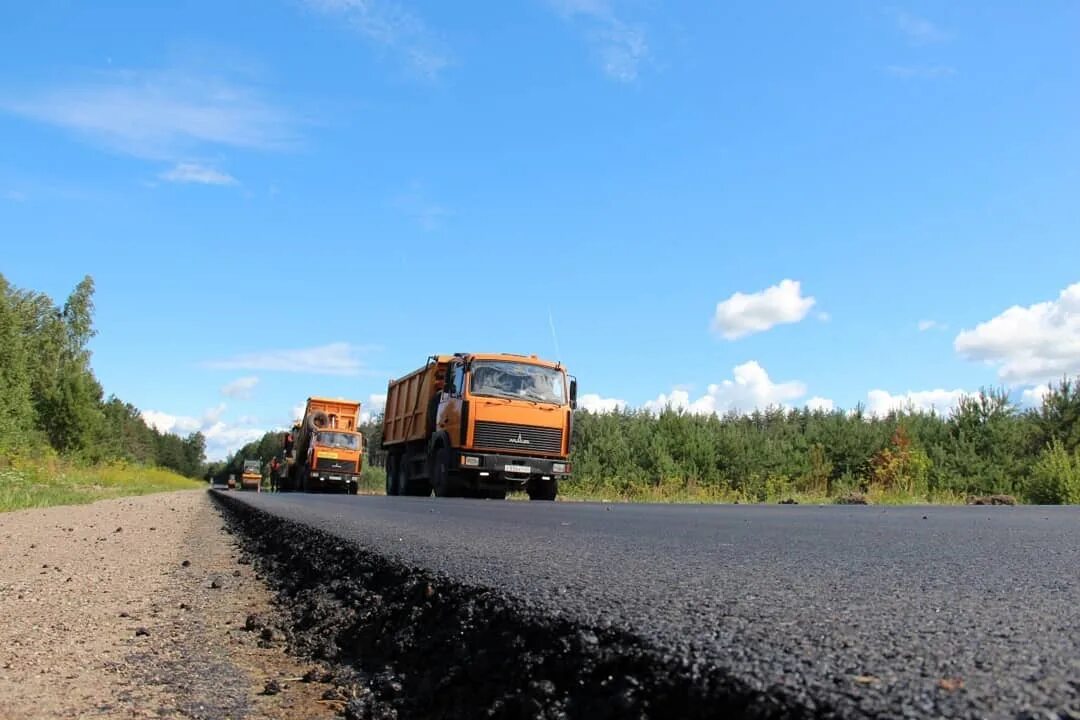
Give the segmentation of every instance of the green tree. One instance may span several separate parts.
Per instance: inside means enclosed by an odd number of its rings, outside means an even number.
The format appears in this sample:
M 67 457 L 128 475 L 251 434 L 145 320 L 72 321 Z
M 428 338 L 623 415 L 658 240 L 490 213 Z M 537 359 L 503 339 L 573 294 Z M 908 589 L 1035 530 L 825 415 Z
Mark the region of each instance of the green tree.
M 6 279 L 0 274 L 0 455 L 8 455 L 31 445 L 35 422 L 35 415 L 32 399 L 28 356 L 24 341 L 24 328 L 16 308 L 16 297 Z
M 1036 450 L 1040 451 L 1054 441 L 1058 441 L 1067 452 L 1074 452 L 1080 445 L 1080 380 L 1066 377 L 1057 383 L 1052 383 L 1043 398 L 1039 408 L 1029 415 L 1034 425 L 1033 440 Z

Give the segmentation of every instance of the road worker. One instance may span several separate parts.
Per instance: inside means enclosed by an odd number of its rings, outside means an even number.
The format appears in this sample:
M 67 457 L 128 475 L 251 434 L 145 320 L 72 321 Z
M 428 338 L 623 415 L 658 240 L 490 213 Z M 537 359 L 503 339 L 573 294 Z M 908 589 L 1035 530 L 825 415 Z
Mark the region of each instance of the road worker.
M 280 463 L 276 455 L 270 460 L 269 476 L 270 474 L 270 492 L 277 492 L 279 488 L 278 484 Z

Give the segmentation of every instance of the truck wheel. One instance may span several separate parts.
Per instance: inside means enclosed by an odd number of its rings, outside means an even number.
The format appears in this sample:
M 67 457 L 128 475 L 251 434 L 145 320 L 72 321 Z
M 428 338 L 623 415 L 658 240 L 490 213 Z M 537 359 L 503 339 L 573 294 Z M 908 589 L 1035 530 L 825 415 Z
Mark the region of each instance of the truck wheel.
M 385 470 L 386 474 L 386 487 L 385 492 L 387 496 L 396 496 L 400 494 L 400 490 L 398 472 L 399 459 L 395 456 L 391 455 L 387 459 Z
M 558 485 L 556 480 L 550 480 L 546 481 L 534 481 L 528 484 L 527 490 L 530 500 L 541 501 L 555 501 L 557 494 Z
M 406 496 L 425 497 L 430 496 L 432 491 L 431 486 L 426 478 L 419 478 L 411 477 L 409 471 L 409 463 L 405 455 L 399 457 L 398 472 L 398 485 L 399 493 Z
M 462 493 L 457 479 L 449 467 L 449 460 L 450 454 L 448 449 L 442 447 L 437 450 L 433 463 L 432 482 L 436 497 L 455 497 Z

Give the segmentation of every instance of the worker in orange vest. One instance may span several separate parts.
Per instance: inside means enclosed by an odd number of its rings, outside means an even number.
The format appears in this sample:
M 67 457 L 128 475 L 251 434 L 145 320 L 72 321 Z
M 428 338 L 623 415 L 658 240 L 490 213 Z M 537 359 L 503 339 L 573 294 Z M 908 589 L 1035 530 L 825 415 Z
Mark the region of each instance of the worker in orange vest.
M 275 455 L 270 462 L 270 489 L 272 493 L 278 491 L 278 486 L 279 470 L 280 464 L 278 459 Z

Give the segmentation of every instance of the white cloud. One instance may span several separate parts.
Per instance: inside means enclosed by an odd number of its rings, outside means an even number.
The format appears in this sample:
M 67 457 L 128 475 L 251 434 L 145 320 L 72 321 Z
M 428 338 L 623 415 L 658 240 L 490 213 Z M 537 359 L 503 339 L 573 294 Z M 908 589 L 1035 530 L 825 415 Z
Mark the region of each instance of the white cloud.
M 221 403 L 213 408 L 208 409 L 204 412 L 203 419 L 203 424 L 214 424 L 218 422 L 227 408 L 226 403 Z
M 185 436 L 195 432 L 201 432 L 206 439 L 206 451 L 208 460 L 218 460 L 235 451 L 245 444 L 261 437 L 265 431 L 261 428 L 246 426 L 251 419 L 245 418 L 235 425 L 225 422 L 222 418 L 227 406 L 223 403 L 205 411 L 201 417 L 175 415 L 160 411 L 150 410 L 142 411 L 141 415 L 146 423 L 161 432 Z
M 361 422 L 369 422 L 386 409 L 385 408 L 387 397 L 385 393 L 377 393 L 369 395 L 367 402 L 362 405 L 361 418 Z
M 248 376 L 239 378 L 227 384 L 221 388 L 221 393 L 227 397 L 231 397 L 239 399 L 247 399 L 251 397 L 252 391 L 259 381 L 259 378 L 255 376 Z
M 779 324 L 795 323 L 801 321 L 815 304 L 815 298 L 802 296 L 800 281 L 785 279 L 778 284 L 759 292 L 748 294 L 737 292 L 727 299 L 717 304 L 712 329 L 730 341 L 750 334 L 765 331 Z
M 606 398 L 599 395 L 590 393 L 582 396 L 578 398 L 578 407 L 589 412 L 597 414 L 613 413 L 625 409 L 628 405 L 624 400 L 613 398 Z
M 833 400 L 826 398 L 816 396 L 810 398 L 806 403 L 806 407 L 813 411 L 832 412 L 835 408 L 835 404 Z
M 430 79 L 436 78 L 451 62 L 450 55 L 420 17 L 392 0 L 304 0 L 308 6 L 319 12 L 340 17 L 374 45 L 393 52 L 418 75 Z
M 236 451 L 246 444 L 260 439 L 266 432 L 265 428 L 232 426 L 224 422 L 218 422 L 202 430 L 206 440 L 206 451 L 207 459 L 211 461 L 223 459 L 227 455 Z
M 629 24 L 618 17 L 615 11 L 614 4 L 608 0 L 549 0 L 549 4 L 563 17 L 569 20 L 575 20 L 588 24 L 587 33 L 594 52 L 597 56 L 605 73 L 610 77 L 620 82 L 632 82 L 638 77 L 640 64 L 647 58 L 649 52 L 645 30 L 642 26 Z
M 939 389 L 924 391 L 915 391 L 897 395 L 893 395 L 884 390 L 876 389 L 868 392 L 866 411 L 869 415 L 880 417 L 887 415 L 891 412 L 898 412 L 912 410 L 923 412 L 935 411 L 938 415 L 947 415 L 967 392 L 963 390 L 949 390 Z
M 1022 390 L 1021 401 L 1024 405 L 1037 407 L 1041 405 L 1045 396 L 1049 393 L 1049 384 L 1042 384 Z
M 240 369 L 274 371 L 329 375 L 353 376 L 368 372 L 360 358 L 360 354 L 363 349 L 345 342 L 336 342 L 325 345 L 310 348 L 262 351 L 204 363 L 208 367 L 222 369 Z
M 974 329 L 961 331 L 954 340 L 954 348 L 962 356 L 968 359 L 998 366 L 998 375 L 1004 382 L 1022 384 L 1036 384 L 1058 379 L 1064 375 L 1080 374 L 1080 282 L 1063 289 L 1056 300 L 1037 303 L 1026 307 L 1013 306 L 988 321 L 978 324 Z
M 929 20 L 901 10 L 895 10 L 893 14 L 898 30 L 914 44 L 928 44 L 942 42 L 948 39 L 949 35 L 934 23 Z
M 177 183 L 190 183 L 214 185 L 234 185 L 238 182 L 233 176 L 210 167 L 192 162 L 180 162 L 167 171 L 162 173 L 158 176 L 164 180 Z
M 90 81 L 0 99 L 0 109 L 73 131 L 113 150 L 143 158 L 179 160 L 206 145 L 256 149 L 279 149 L 291 146 L 295 141 L 290 117 L 260 97 L 253 89 L 222 80 L 169 71 L 109 71 L 95 75 Z
M 733 368 L 733 379 L 710 385 L 705 395 L 692 401 L 687 390 L 677 389 L 668 394 L 661 394 L 656 400 L 647 402 L 645 408 L 656 413 L 668 407 L 684 410 L 693 414 L 725 414 L 732 411 L 744 413 L 773 406 L 781 406 L 806 395 L 806 387 L 803 382 L 795 381 L 777 383 L 773 382 L 763 367 L 755 361 L 749 361 Z
M 926 332 L 932 330 L 946 330 L 948 326 L 935 320 L 925 319 L 917 322 L 917 327 L 920 332 Z
M 141 415 L 145 422 L 152 427 L 163 433 L 173 433 L 181 435 L 187 435 L 200 429 L 202 422 L 197 418 L 173 415 L 159 411 L 151 410 L 143 410 Z
M 897 78 L 910 79 L 938 79 L 951 77 L 957 74 L 957 69 L 951 66 L 929 65 L 890 65 L 885 67 L 885 72 L 889 75 Z

